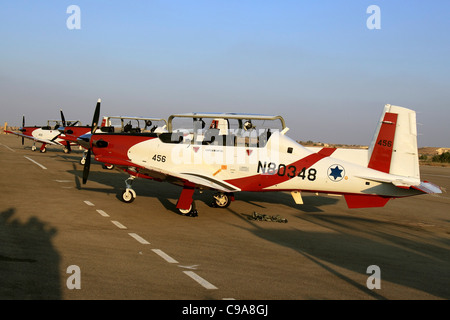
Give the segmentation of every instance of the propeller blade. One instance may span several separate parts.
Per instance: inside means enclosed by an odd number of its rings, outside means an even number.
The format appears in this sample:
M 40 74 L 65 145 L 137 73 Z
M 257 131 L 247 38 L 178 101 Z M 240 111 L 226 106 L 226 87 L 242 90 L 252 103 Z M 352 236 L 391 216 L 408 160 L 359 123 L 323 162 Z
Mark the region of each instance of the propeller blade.
M 83 170 L 83 184 L 86 184 L 88 178 L 90 167 L 91 153 L 91 149 L 88 149 Z
M 90 167 L 91 156 L 91 152 L 90 141 L 89 142 L 88 149 L 85 160 L 85 162 L 83 170 L 83 184 L 86 184 L 88 178 Z M 91 136 L 95 132 L 98 126 L 99 117 L 100 113 L 100 109 L 101 99 L 98 99 L 95 110 L 92 122 L 91 129 Z M 80 137 L 83 142 L 87 143 L 88 141 Z M 89 140 L 92 138 L 89 135 Z
M 69 141 L 67 141 L 67 145 L 66 146 L 69 153 L 71 152 L 71 146 Z
M 62 109 L 60 109 L 61 118 L 62 122 L 62 126 L 65 127 L 66 125 L 66 123 L 64 115 Z
M 94 114 L 94 115 L 91 128 L 91 133 L 94 133 L 96 130 L 98 126 L 99 117 L 100 113 L 100 109 L 101 99 L 98 99 L 96 107 Z
M 20 131 L 24 132 L 22 131 L 24 129 L 25 125 L 25 117 L 23 114 L 22 128 L 20 129 L 23 129 Z M 22 137 L 22 145 L 24 145 L 24 137 Z

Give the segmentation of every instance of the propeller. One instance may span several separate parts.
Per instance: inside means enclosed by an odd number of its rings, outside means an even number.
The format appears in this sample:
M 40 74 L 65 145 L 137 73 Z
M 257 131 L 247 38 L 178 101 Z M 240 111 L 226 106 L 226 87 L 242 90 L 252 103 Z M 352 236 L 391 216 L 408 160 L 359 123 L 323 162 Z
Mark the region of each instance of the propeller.
M 25 122 L 25 116 L 23 115 L 22 127 L 20 131 L 23 132 L 24 132 Z M 22 145 L 24 145 L 24 138 L 22 135 Z
M 62 127 L 58 128 L 58 129 L 61 133 L 65 133 L 66 122 L 62 109 L 60 109 L 61 118 L 62 122 Z M 66 147 L 69 153 L 71 152 L 71 148 L 70 143 L 69 141 L 66 141 Z
M 91 152 L 91 148 L 90 139 L 92 135 L 96 130 L 98 126 L 99 117 L 100 113 L 100 109 L 101 99 L 98 99 L 93 118 L 91 128 L 91 133 L 89 137 L 89 144 L 87 149 L 88 149 L 83 170 L 83 184 L 86 184 L 88 177 L 90 168 Z M 85 144 L 86 144 L 88 138 L 87 135 L 83 137 L 80 137 L 80 140 L 84 140 Z

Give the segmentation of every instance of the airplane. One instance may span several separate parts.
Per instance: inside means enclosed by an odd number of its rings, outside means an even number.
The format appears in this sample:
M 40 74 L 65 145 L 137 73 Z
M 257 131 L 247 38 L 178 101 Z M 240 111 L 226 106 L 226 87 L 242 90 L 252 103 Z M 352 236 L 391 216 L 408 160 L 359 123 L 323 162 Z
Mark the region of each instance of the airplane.
M 144 178 L 168 182 L 182 187 L 176 206 L 180 214 L 191 216 L 198 216 L 193 201 L 194 190 L 215 190 L 213 203 L 215 207 L 226 208 L 235 198 L 235 194 L 242 191 L 263 192 L 290 192 L 296 204 L 303 204 L 301 192 L 307 192 L 343 195 L 349 208 L 364 208 L 383 207 L 390 199 L 425 194 L 442 193 L 441 188 L 429 182 L 420 180 L 417 144 L 416 112 L 407 108 L 386 104 L 369 148 L 365 150 L 334 148 L 329 147 L 311 148 L 304 147 L 286 135 L 288 129 L 282 116 L 227 113 L 192 113 L 171 115 L 168 119 L 168 132 L 158 133 L 129 133 L 95 132 L 101 105 L 97 102 L 91 133 L 79 138 L 80 143 L 95 155 L 95 161 L 114 165 L 129 174 L 122 196 L 123 202 L 132 203 L 136 197 L 136 192 L 131 188 L 134 178 Z M 83 171 L 83 184 L 87 183 L 90 162 L 86 161 Z M 181 120 L 181 128 L 175 129 L 174 123 Z M 208 128 L 205 121 L 211 121 Z
M 33 144 L 31 148 L 32 152 L 36 150 L 36 142 L 42 143 L 40 148 L 40 152 L 45 153 L 47 145 L 64 146 L 64 153 L 69 153 L 71 150 L 69 142 L 65 140 L 60 137 L 61 133 L 58 129 L 60 126 L 60 120 L 48 120 L 46 126 L 25 126 L 25 116 L 23 116 L 22 123 L 22 127 L 18 128 L 20 132 L 16 132 L 8 130 L 3 130 L 7 133 L 17 135 L 22 137 L 22 145 L 24 145 L 24 140 L 25 138 L 33 140 Z M 71 126 L 76 127 L 75 124 L 81 122 L 77 120 L 75 121 L 71 121 Z M 62 110 L 60 110 L 62 119 L 63 126 L 65 122 L 64 116 Z M 88 127 L 83 133 L 89 132 L 90 127 Z
M 167 122 L 165 119 L 159 118 L 150 118 L 126 116 L 104 116 L 100 127 L 96 128 L 96 132 L 101 133 L 101 132 L 120 133 L 146 133 L 153 132 L 157 133 L 166 132 Z M 81 146 L 78 142 L 78 137 L 91 132 L 91 126 L 85 126 L 81 127 L 75 126 L 59 127 L 59 131 L 62 133 L 61 138 Z M 80 160 L 80 164 L 84 165 L 87 157 L 87 148 Z M 104 165 L 103 167 L 107 169 L 113 169 L 114 165 Z

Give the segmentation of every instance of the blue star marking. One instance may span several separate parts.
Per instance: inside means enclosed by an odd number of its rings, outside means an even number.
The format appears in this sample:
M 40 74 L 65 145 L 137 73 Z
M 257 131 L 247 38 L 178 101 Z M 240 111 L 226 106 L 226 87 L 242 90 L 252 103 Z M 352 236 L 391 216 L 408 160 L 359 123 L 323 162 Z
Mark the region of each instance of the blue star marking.
M 331 168 L 331 170 L 330 177 L 331 175 L 334 179 L 335 181 L 338 178 L 342 178 L 342 171 L 344 170 L 340 169 L 336 164 L 336 167 L 335 168 Z

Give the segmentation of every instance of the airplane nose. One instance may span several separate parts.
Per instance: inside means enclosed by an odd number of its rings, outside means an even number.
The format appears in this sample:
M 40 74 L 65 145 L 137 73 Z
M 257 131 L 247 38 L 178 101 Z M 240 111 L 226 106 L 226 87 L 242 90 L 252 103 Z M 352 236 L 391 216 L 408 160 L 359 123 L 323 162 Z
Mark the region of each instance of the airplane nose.
M 85 134 L 77 138 L 77 142 L 83 147 L 87 149 L 91 148 L 90 147 L 90 139 L 92 135 L 91 133 L 87 133 L 89 134 Z

